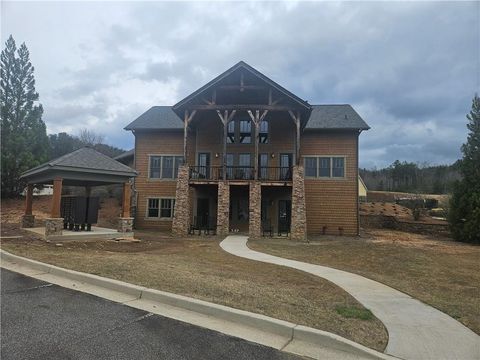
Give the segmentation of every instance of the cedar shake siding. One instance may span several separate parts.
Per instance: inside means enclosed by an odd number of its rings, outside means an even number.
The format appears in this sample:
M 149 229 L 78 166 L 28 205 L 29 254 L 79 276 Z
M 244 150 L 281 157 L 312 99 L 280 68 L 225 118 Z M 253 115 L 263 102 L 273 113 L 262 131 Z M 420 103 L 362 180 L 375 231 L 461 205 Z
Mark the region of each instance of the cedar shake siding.
M 360 133 L 370 128 L 350 105 L 311 105 L 245 63 L 241 61 L 173 106 L 153 106 L 125 128 L 135 135 L 134 163 L 139 176 L 135 179 L 136 228 L 170 231 L 181 237 L 190 231 L 226 235 L 231 231 L 248 233 L 253 237 L 261 236 L 264 229 L 272 229 L 274 235 L 288 236 L 291 240 L 304 241 L 307 234 L 357 235 L 359 229 L 358 212 L 358 141 Z M 179 182 L 174 174 L 177 168 L 181 175 Z M 128 152 L 120 156 L 126 160 L 132 154 Z M 151 164 L 151 156 L 156 156 Z

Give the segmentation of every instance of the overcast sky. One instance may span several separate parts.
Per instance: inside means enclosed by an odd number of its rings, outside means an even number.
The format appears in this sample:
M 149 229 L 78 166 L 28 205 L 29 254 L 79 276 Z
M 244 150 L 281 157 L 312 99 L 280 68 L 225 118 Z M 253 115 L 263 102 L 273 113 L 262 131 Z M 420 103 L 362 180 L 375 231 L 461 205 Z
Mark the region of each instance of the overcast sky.
M 77 134 L 80 128 L 88 127 L 104 134 L 108 143 L 126 149 L 133 148 L 133 135 L 122 128 L 153 105 L 172 105 L 242 59 L 297 95 L 313 104 L 350 103 L 373 129 L 361 134 L 360 163 L 362 167 L 384 167 L 396 159 L 435 164 L 451 163 L 460 157 L 460 147 L 466 138 L 466 117 L 474 93 L 479 91 L 480 13 L 478 2 L 409 2 L 399 3 L 371 2 L 367 3 L 301 2 L 228 3 L 218 2 L 174 3 L 170 2 L 1 2 L 1 43 L 12 33 L 18 44 L 26 41 L 35 70 L 36 87 L 45 111 L 44 118 L 49 133 L 66 132 Z

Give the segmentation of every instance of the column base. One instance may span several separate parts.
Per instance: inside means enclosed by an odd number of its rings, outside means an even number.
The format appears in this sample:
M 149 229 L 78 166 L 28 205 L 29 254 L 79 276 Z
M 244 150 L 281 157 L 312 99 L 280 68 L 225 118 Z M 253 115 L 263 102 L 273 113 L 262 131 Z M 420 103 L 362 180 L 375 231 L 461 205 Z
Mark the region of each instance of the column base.
M 28 215 L 23 215 L 22 218 L 22 228 L 33 228 L 35 223 L 35 215 L 31 215 L 32 214 Z
M 62 235 L 63 233 L 63 225 L 64 219 L 62 218 L 48 218 L 46 219 L 45 220 L 45 237 L 47 240 L 49 236 L 55 236 Z
M 121 233 L 131 233 L 133 230 L 133 222 L 134 218 L 130 217 L 122 218 L 123 217 L 119 218 L 118 227 L 117 231 Z

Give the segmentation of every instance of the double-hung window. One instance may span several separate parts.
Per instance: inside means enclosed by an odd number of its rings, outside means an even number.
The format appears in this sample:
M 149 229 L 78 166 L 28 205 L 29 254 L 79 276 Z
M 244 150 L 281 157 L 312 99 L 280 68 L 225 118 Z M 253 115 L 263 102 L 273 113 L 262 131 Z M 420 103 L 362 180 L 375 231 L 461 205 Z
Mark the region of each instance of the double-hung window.
M 174 213 L 175 199 L 169 198 L 149 198 L 147 206 L 147 217 L 152 218 L 169 219 L 173 218 Z
M 176 179 L 178 174 L 178 170 L 179 166 L 183 164 L 183 156 L 167 155 L 161 155 L 157 156 L 150 156 L 150 165 L 149 178 L 154 179 Z
M 268 142 L 268 135 L 269 125 L 268 121 L 262 120 L 259 127 L 259 143 L 267 144 Z
M 240 120 L 239 143 L 246 144 L 250 144 L 251 142 L 251 135 L 252 129 L 251 124 L 251 120 Z
M 345 178 L 345 157 L 341 156 L 333 156 L 329 157 L 325 156 L 305 156 L 304 159 L 305 177 L 312 178 Z

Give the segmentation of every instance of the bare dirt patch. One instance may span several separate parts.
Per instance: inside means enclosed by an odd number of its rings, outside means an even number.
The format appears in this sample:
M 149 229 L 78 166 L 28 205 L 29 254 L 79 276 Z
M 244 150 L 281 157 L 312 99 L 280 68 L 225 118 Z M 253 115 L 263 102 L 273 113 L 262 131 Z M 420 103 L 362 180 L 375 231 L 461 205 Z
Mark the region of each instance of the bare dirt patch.
M 2 240 L 2 248 L 13 253 L 67 268 L 108 277 L 148 287 L 171 292 L 266 315 L 335 333 L 372 348 L 383 351 L 388 339 L 388 335 L 382 323 L 374 317 L 350 316 L 352 311 L 358 314 L 367 313 L 366 309 L 346 292 L 326 280 L 295 270 L 236 257 L 225 252 L 221 249 L 216 238 L 196 237 L 180 239 L 164 234 L 149 232 L 137 232 L 134 237 L 142 239 L 141 243 L 118 243 L 110 241 L 86 242 L 69 242 L 60 247 L 31 238 Z M 350 310 L 338 312 L 338 308 Z
M 391 230 L 371 229 L 361 238 L 339 238 L 330 236 L 317 238 L 310 244 L 293 244 L 288 241 L 270 241 L 266 239 L 251 241 L 248 244 L 252 249 L 278 256 L 331 267 L 356 273 L 383 283 L 406 293 L 437 308 L 455 318 L 480 335 L 480 247 L 456 242 L 449 239 L 409 233 Z

